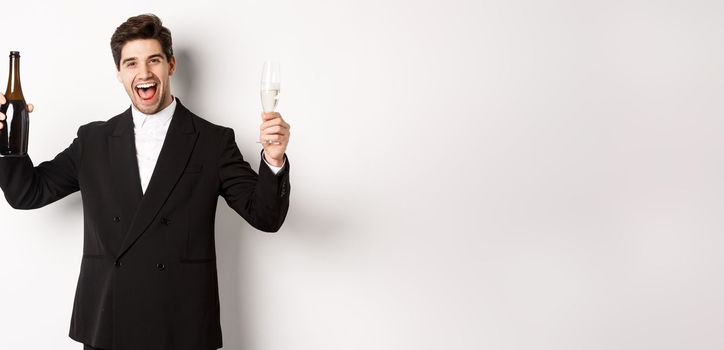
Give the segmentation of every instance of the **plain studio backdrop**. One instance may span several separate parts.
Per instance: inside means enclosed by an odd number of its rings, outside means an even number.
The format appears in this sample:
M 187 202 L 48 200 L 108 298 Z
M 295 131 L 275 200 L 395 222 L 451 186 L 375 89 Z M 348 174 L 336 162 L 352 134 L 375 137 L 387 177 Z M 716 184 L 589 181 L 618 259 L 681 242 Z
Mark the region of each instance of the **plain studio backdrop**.
M 172 90 L 191 110 L 215 123 L 235 128 L 238 147 L 256 170 L 259 163 L 259 81 L 263 60 L 279 60 L 282 72 L 279 110 L 293 127 L 289 150 L 292 189 L 289 216 L 280 232 L 268 235 L 252 228 L 220 199 L 216 231 L 225 350 L 569 349 L 722 349 L 724 318 L 724 156 L 724 3 L 720 1 L 553 1 L 255 0 L 220 2 L 136 1 L 21 2 L 3 0 L 0 45 L 0 84 L 6 84 L 5 53 L 21 51 L 21 78 L 26 99 L 37 107 L 31 117 L 30 156 L 36 165 L 68 147 L 80 125 L 114 116 L 129 107 L 129 100 L 116 77 L 108 40 L 117 26 L 131 16 L 152 11 L 172 30 L 178 65 Z M 78 193 L 38 210 L 19 211 L 0 201 L 0 349 L 81 349 L 67 335 L 82 252 L 82 203 Z

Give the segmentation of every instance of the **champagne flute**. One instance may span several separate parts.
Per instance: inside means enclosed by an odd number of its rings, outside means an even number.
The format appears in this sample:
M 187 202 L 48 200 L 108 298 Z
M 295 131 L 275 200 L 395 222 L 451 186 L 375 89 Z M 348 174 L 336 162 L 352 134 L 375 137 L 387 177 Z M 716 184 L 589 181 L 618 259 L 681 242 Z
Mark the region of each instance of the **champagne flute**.
M 278 98 L 280 91 L 280 67 L 278 62 L 266 61 L 263 67 L 261 81 L 261 87 L 260 91 L 263 110 L 265 113 L 274 112 L 278 102 Z M 276 141 L 265 140 L 263 141 L 257 141 L 257 143 L 265 143 L 280 144 L 280 142 Z

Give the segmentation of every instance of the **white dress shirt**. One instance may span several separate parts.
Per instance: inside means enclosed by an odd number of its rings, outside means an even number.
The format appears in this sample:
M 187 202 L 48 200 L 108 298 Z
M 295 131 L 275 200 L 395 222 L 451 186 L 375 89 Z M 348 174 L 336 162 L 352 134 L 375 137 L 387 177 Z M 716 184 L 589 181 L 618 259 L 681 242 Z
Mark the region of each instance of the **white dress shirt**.
M 155 167 L 177 104 L 174 98 L 171 104 L 162 110 L 155 114 L 150 115 L 144 114 L 132 106 L 132 115 L 134 124 L 135 142 L 140 180 L 143 192 L 144 194 L 149 183 Z M 276 175 L 282 168 L 271 165 L 262 158 L 267 165 Z

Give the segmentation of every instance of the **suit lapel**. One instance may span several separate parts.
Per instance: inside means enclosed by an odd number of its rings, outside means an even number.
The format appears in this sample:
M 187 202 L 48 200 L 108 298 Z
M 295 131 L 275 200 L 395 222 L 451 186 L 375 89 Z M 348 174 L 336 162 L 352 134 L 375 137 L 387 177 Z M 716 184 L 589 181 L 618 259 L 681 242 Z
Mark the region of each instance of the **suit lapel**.
M 118 257 L 122 256 L 137 240 L 146 230 L 151 222 L 155 219 L 160 209 L 167 199 L 181 176 L 197 140 L 198 133 L 194 127 L 191 114 L 177 99 L 177 105 L 151 178 L 146 191 L 136 209 L 130 228 L 122 242 Z M 140 191 L 140 181 L 136 173 L 135 178 Z M 137 162 L 135 158 L 135 146 L 133 154 L 137 170 Z
M 143 195 L 140 180 L 136 152 L 133 122 L 131 114 L 131 109 L 129 107 L 121 116 L 112 135 L 108 137 L 108 149 L 112 182 L 116 191 L 116 195 L 120 200 L 121 208 L 123 216 L 129 219 L 133 217 L 137 210 Z

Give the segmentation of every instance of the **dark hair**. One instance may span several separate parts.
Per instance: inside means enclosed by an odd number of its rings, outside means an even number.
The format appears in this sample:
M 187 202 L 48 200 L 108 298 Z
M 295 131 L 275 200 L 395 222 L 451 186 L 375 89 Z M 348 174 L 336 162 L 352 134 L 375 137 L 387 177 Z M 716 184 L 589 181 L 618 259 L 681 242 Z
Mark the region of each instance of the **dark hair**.
M 169 60 L 173 57 L 172 40 L 170 30 L 163 26 L 161 20 L 156 16 L 152 14 L 144 14 L 128 18 L 125 22 L 118 26 L 111 38 L 110 44 L 113 56 L 117 69 L 120 70 L 120 66 L 121 52 L 124 45 L 129 41 L 140 39 L 155 39 L 159 41 L 167 60 Z

